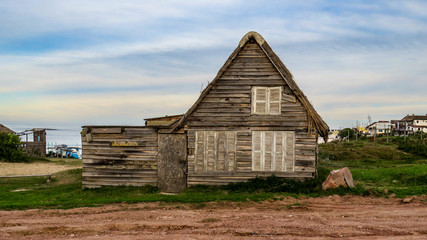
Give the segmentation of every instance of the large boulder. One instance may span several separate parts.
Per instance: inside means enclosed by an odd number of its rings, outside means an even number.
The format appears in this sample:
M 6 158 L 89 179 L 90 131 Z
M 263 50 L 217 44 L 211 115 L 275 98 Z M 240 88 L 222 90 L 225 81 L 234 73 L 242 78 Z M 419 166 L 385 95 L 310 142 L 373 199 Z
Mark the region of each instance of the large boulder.
M 350 188 L 354 187 L 354 185 L 352 175 L 348 167 L 347 167 L 340 169 L 336 170 L 332 170 L 327 178 L 322 185 L 322 189 L 324 190 L 337 188 L 341 186 L 346 187 L 350 187 Z

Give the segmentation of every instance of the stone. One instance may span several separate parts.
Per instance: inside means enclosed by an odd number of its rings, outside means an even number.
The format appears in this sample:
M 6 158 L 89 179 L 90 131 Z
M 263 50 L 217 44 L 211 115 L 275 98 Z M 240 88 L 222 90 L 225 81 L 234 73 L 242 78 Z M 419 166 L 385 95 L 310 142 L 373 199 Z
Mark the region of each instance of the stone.
M 393 193 L 388 196 L 391 198 L 393 198 L 397 196 L 395 195 L 397 194 Z
M 401 201 L 404 203 L 409 203 L 413 201 L 415 199 L 412 197 L 408 197 L 404 199 Z
M 340 186 L 353 188 L 354 186 L 352 175 L 348 167 L 347 167 L 340 169 L 336 170 L 332 170 L 327 178 L 322 185 L 322 189 L 325 190 L 330 189 L 334 189 L 340 187 Z

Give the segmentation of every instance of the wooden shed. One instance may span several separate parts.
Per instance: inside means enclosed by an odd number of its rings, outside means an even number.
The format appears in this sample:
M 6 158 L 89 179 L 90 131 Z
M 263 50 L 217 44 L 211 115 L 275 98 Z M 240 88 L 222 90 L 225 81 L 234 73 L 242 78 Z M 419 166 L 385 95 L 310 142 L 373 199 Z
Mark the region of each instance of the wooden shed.
M 274 176 L 292 178 L 311 178 L 316 176 L 317 156 L 317 138 L 320 136 L 327 139 L 329 128 L 315 110 L 293 79 L 292 75 L 261 35 L 255 32 L 249 32 L 244 36 L 211 83 L 204 90 L 193 106 L 182 116 L 147 119 L 147 127 L 105 127 L 89 126 L 84 128 L 83 141 L 83 185 L 89 187 L 120 184 L 129 185 L 153 184 L 159 186 L 160 190 L 168 192 L 178 192 L 190 185 L 203 184 L 214 185 L 246 180 L 258 176 Z M 120 146 L 113 146 L 116 141 Z
M 11 133 L 15 133 L 15 132 L 4 125 L 2 124 L 0 124 L 0 132 L 5 132 L 10 134 Z

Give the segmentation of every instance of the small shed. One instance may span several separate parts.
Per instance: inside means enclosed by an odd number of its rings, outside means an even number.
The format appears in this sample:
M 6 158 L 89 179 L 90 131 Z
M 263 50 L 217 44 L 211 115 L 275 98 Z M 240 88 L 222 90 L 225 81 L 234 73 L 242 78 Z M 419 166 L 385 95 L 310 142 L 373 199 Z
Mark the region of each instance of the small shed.
M 5 132 L 10 134 L 11 133 L 15 133 L 15 132 L 4 125 L 2 124 L 0 124 L 0 132 Z
M 329 128 L 316 111 L 296 83 L 289 71 L 260 34 L 251 31 L 244 36 L 211 83 L 206 87 L 192 107 L 183 115 L 150 119 L 146 119 L 146 127 L 108 126 L 85 126 L 83 132 L 83 186 L 88 187 L 96 187 L 104 185 L 137 185 L 150 184 L 159 186 L 160 190 L 168 192 L 178 192 L 188 186 L 199 184 L 215 185 L 241 181 L 260 176 L 276 176 L 286 178 L 314 178 L 317 172 L 317 140 L 319 136 L 327 140 Z
M 46 129 L 44 128 L 33 128 L 35 129 L 28 130 L 18 133 L 19 136 L 25 136 L 25 141 L 22 141 L 21 144 L 25 153 L 31 156 L 42 157 L 46 157 Z M 31 142 L 28 138 L 29 134 L 30 135 L 34 136 Z

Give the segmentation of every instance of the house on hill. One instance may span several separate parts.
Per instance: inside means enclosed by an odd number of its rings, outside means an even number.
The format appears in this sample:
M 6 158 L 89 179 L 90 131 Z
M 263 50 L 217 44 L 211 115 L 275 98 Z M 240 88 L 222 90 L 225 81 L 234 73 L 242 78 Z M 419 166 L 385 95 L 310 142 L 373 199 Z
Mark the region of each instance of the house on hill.
M 370 136 L 379 135 L 390 133 L 393 127 L 392 123 L 389 122 L 391 121 L 377 121 L 379 122 L 374 122 L 370 124 L 366 127 L 367 134 Z
M 294 81 L 292 75 L 261 35 L 255 32 L 249 32 L 242 39 L 213 80 L 203 91 L 195 103 L 185 114 L 160 118 L 146 119 L 146 126 L 84 126 L 82 132 L 83 154 L 83 186 L 88 187 L 97 187 L 105 185 L 139 185 L 150 184 L 159 186 L 161 191 L 170 192 L 178 192 L 187 186 L 199 184 L 214 185 L 242 181 L 259 176 L 276 176 L 286 178 L 312 178 L 316 176 L 317 162 L 317 141 L 319 136 L 327 140 L 329 128 Z
M 15 132 L 2 124 L 0 124 L 0 132 L 15 133 Z
M 406 124 L 404 126 L 408 128 L 406 129 L 413 133 L 421 131 L 425 133 L 427 133 L 427 114 L 425 115 L 417 115 L 411 114 L 413 115 L 408 115 L 402 118 L 402 119 L 398 122 Z

